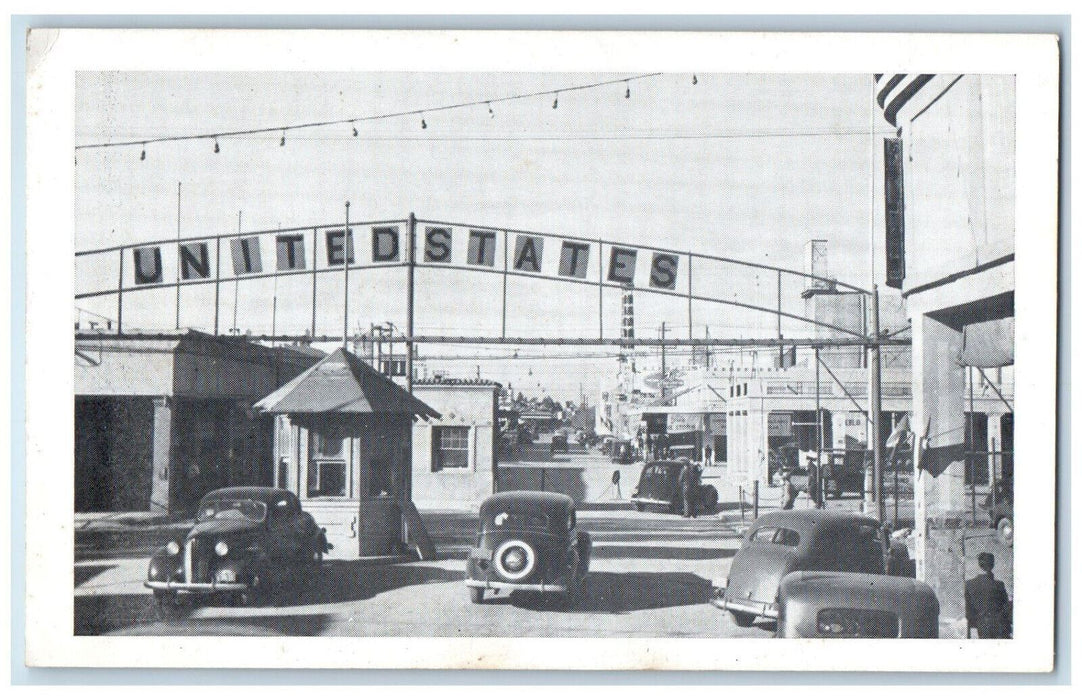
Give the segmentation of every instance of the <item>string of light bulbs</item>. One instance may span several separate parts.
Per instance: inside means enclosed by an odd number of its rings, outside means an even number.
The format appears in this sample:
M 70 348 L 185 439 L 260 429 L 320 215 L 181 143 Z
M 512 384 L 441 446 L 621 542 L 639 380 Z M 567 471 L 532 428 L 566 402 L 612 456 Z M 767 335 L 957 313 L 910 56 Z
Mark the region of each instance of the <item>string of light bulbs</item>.
M 625 87 L 624 99 L 631 99 L 630 82 L 654 78 L 665 74 L 657 72 L 549 90 L 544 90 L 450 104 L 420 109 L 415 109 L 350 118 L 208 133 L 166 136 L 144 139 L 82 144 L 76 145 L 74 151 L 137 146 L 141 147 L 140 160 L 146 161 L 146 148 L 148 144 L 188 141 L 213 141 L 213 153 L 220 153 L 220 139 L 280 133 L 279 146 L 285 146 L 287 132 L 333 126 L 350 125 L 353 137 L 359 136 L 357 123 L 407 117 L 420 117 L 420 129 L 428 129 L 427 114 L 483 106 L 487 108 L 490 118 L 495 118 L 494 104 L 551 96 L 553 97 L 552 109 L 558 109 L 559 94 L 594 89 L 623 83 Z M 697 75 L 692 75 L 691 85 L 698 85 Z

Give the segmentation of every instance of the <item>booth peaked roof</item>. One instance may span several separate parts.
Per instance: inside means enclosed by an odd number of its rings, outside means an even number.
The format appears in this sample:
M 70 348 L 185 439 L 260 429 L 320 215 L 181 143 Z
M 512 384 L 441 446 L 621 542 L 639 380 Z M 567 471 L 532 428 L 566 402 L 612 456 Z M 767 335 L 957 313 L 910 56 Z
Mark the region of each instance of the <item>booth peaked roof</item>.
M 440 418 L 439 413 L 351 353 L 340 348 L 317 363 L 306 371 L 255 404 L 256 410 L 280 414 L 290 413 L 399 414 L 417 415 L 423 418 Z

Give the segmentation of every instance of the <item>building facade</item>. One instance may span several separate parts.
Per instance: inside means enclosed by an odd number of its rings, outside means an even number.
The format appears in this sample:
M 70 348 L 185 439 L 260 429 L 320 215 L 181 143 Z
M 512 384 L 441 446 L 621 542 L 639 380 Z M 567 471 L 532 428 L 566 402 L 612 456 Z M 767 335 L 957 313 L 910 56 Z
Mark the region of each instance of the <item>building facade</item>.
M 273 426 L 270 420 L 252 412 L 252 403 L 313 365 L 323 353 L 305 348 L 267 347 L 233 337 L 217 337 L 191 330 L 138 339 L 86 332 L 77 335 L 75 349 L 75 512 L 153 511 L 158 512 L 186 512 L 205 492 L 222 486 L 268 484 L 273 479 Z
M 917 574 L 938 590 L 957 583 L 959 563 L 952 553 L 957 528 L 967 509 L 965 449 L 967 382 L 973 374 L 986 378 L 993 367 L 1009 373 L 1014 361 L 1015 147 L 1015 84 L 1012 75 L 877 75 L 876 97 L 887 121 L 898 128 L 898 139 L 886 139 L 887 249 L 887 281 L 902 290 L 913 329 L 913 430 L 917 437 L 915 509 Z
M 413 386 L 415 396 L 438 411 L 441 417 L 417 420 L 412 426 L 413 446 L 412 467 L 414 500 L 421 505 L 446 506 L 474 506 L 496 490 L 496 477 L 498 465 L 498 433 L 497 410 L 500 384 L 483 379 L 465 380 L 440 378 L 417 380 Z

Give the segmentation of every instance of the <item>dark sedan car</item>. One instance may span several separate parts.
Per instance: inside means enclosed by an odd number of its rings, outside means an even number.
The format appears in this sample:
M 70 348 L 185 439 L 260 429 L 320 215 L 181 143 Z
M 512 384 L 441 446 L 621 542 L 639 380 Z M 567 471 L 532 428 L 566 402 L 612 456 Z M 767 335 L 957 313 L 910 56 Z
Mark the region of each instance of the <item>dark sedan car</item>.
M 632 494 L 631 499 L 637 510 L 641 511 L 648 507 L 660 507 L 673 512 L 679 512 L 682 508 L 682 492 L 679 481 L 681 471 L 688 462 L 682 461 L 649 462 L 643 467 L 638 484 Z M 698 501 L 699 509 L 710 512 L 717 506 L 719 497 L 715 486 L 699 484 Z
M 232 487 L 209 492 L 199 503 L 195 525 L 182 541 L 172 541 L 158 551 L 150 560 L 145 586 L 151 589 L 159 606 L 167 610 L 176 603 L 178 595 L 193 596 L 227 593 L 239 597 L 242 601 L 252 602 L 279 583 L 297 574 L 311 574 L 318 570 L 324 555 L 329 549 L 324 530 L 318 527 L 311 515 L 303 511 L 296 495 L 286 490 L 264 487 Z
M 783 577 L 795 571 L 825 571 L 885 574 L 885 550 L 879 523 L 875 519 L 852 513 L 812 509 L 804 510 L 775 511 L 758 518 L 748 530 L 739 550 L 733 559 L 725 586 L 712 601 L 715 606 L 729 611 L 738 626 L 750 626 L 758 616 L 777 619 L 779 586 Z
M 939 603 L 931 587 L 915 579 L 869 574 L 813 571 L 801 571 L 789 574 L 781 580 L 776 637 L 786 638 L 938 638 Z
M 483 603 L 485 591 L 526 591 L 541 594 L 556 594 L 563 602 L 570 602 L 580 591 L 589 567 L 591 540 L 589 534 L 578 529 L 574 504 L 571 498 L 562 494 L 532 491 L 511 491 L 496 494 L 485 499 L 480 508 L 477 536 L 467 562 L 466 583 L 473 603 Z

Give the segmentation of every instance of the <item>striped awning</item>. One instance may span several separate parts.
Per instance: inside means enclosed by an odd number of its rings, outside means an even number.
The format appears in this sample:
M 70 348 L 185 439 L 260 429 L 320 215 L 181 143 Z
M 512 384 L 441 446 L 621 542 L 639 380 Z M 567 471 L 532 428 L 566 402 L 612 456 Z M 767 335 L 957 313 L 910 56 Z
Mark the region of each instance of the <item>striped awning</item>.
M 876 85 L 875 87 L 876 101 L 883 110 L 885 119 L 893 126 L 898 126 L 900 120 L 911 119 L 929 106 L 961 77 L 960 75 L 936 74 L 875 74 Z

